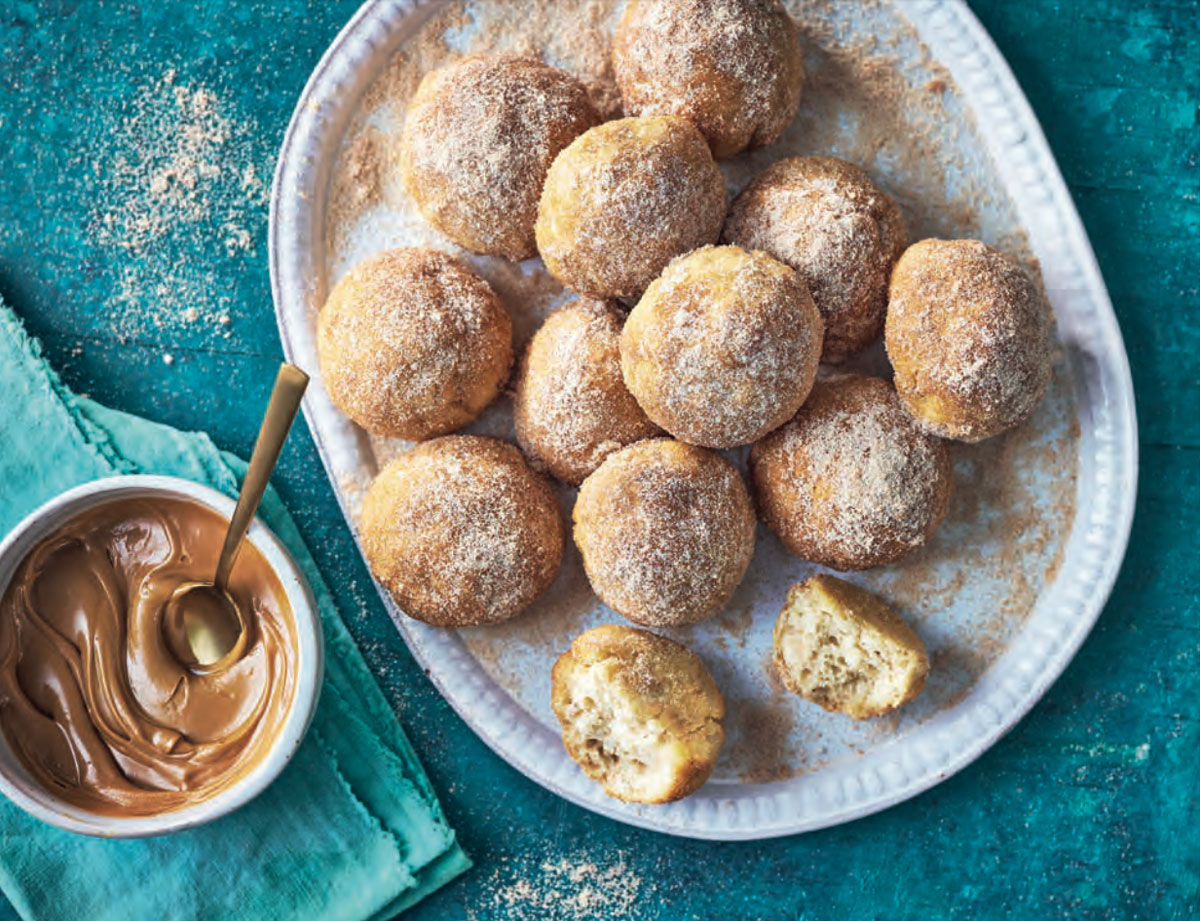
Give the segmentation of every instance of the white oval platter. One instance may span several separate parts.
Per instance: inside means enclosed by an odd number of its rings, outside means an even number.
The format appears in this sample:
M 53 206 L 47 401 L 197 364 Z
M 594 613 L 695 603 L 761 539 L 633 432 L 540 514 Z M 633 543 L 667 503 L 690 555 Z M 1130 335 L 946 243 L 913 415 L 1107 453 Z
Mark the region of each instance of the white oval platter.
M 730 702 L 726 751 L 711 781 L 691 798 L 666 806 L 633 806 L 606 798 L 563 751 L 548 703 L 548 666 L 580 629 L 619 618 L 590 596 L 571 548 L 558 583 L 534 609 L 501 629 L 442 631 L 408 619 L 382 591 L 385 604 L 413 653 L 451 705 L 495 752 L 541 785 L 580 805 L 624 822 L 673 834 L 710 839 L 758 839 L 822 828 L 874 812 L 929 788 L 975 759 L 1023 716 L 1062 672 L 1096 620 L 1115 580 L 1127 543 L 1136 494 L 1136 426 L 1130 374 L 1118 326 L 1090 245 L 1038 124 L 1002 57 L 965 4 L 954 0 L 849 0 L 841 4 L 788 0 L 807 34 L 810 81 L 797 124 L 778 145 L 724 166 L 732 193 L 754 172 L 782 155 L 828 151 L 860 160 L 902 203 L 918 236 L 971 234 L 1035 260 L 1055 312 L 1062 347 L 1050 396 L 1030 424 L 981 447 L 955 446 L 956 501 L 935 541 L 911 561 L 853 577 L 897 603 L 930 647 L 934 670 L 923 698 L 893 717 L 858 725 L 785 694 L 769 675 L 770 630 L 787 586 L 817 568 L 788 557 L 761 527 L 755 564 L 729 610 L 707 625 L 671 632 L 705 658 Z M 511 47 L 503 28 L 484 29 L 489 0 L 471 0 L 462 13 L 441 2 L 379 0 L 364 5 L 327 50 L 302 93 L 279 155 L 270 213 L 270 266 L 277 318 L 286 356 L 315 375 L 304 404 L 309 427 L 352 530 L 362 490 L 385 457 L 404 447 L 369 439 L 332 407 L 317 372 L 315 317 L 331 283 L 362 255 L 398 244 L 428 244 L 458 251 L 416 220 L 393 179 L 384 176 L 380 200 L 346 216 L 340 210 L 338 176 L 364 132 L 390 144 L 403 114 L 400 102 L 370 89 L 388 76 L 389 61 L 435 27 L 447 58 L 470 49 Z M 462 254 L 506 297 L 521 339 L 566 295 L 551 288 L 537 260 L 515 267 Z M 528 0 L 530 22 L 548 15 L 560 28 L 582 0 Z M 472 430 L 507 434 L 506 400 Z M 600 0 L 608 15 L 587 25 L 592 39 L 610 29 L 621 0 Z M 571 69 L 568 45 L 547 40 L 546 59 Z M 869 122 L 894 110 L 895 123 L 873 129 Z M 878 352 L 865 363 L 886 373 Z M 523 0 L 505 0 L 508 16 Z M 562 489 L 567 514 L 573 491 Z

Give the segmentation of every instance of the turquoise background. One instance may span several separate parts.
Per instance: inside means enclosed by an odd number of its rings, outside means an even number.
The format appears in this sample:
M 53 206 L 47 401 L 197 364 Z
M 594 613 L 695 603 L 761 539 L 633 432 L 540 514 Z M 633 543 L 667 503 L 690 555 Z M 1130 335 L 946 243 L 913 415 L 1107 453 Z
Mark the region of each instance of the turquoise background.
M 592 861 L 602 870 L 624 863 L 640 883 L 630 919 L 1063 918 L 1192 918 L 1200 916 L 1200 642 L 1196 529 L 1200 513 L 1200 4 L 1186 0 L 977 0 L 971 3 L 1007 57 L 1043 124 L 1086 224 L 1115 303 L 1133 367 L 1142 443 L 1139 505 L 1130 550 L 1113 598 L 1075 662 L 1027 718 L 980 760 L 938 787 L 898 807 L 839 828 L 760 844 L 704 844 L 644 832 L 592 815 L 542 790 L 497 759 L 445 704 L 408 654 L 373 591 L 305 431 L 292 438 L 275 479 L 377 676 L 401 716 L 477 868 L 406 915 L 409 919 L 516 919 L 556 917 L 543 902 L 504 898 L 514 881 L 546 879 L 546 863 Z M 250 235 L 248 249 L 227 248 L 222 207 L 130 253 L 97 234 L 97 216 L 127 204 L 105 179 L 128 141 L 121 124 L 139 90 L 174 67 L 177 85 L 208 87 L 234 124 L 223 146 L 266 180 L 295 99 L 318 57 L 356 7 L 356 2 L 22 3 L 0 0 L 0 293 L 26 321 L 70 386 L 114 407 L 187 429 L 207 428 L 220 446 L 247 455 L 280 352 L 267 281 L 265 203 L 238 217 Z M 186 296 L 227 305 L 229 327 L 175 322 L 130 331 L 119 322 L 132 300 Z

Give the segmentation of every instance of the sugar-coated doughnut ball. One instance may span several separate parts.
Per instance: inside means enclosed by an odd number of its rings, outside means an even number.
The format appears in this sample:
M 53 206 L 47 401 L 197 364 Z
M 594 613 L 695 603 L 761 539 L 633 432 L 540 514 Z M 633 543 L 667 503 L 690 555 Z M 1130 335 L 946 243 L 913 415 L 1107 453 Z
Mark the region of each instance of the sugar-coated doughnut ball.
M 750 498 L 737 470 L 717 453 L 669 439 L 651 439 L 635 443 L 609 456 L 582 484 L 574 510 L 574 535 L 591 585 L 601 600 L 631 621 L 646 626 L 672 626 L 699 622 L 717 613 L 727 603 L 745 573 L 754 549 L 755 520 Z
M 752 180 L 732 204 L 723 233 L 723 240 L 750 249 L 763 250 L 796 270 L 804 280 L 826 325 L 822 361 L 839 362 L 877 341 L 883 330 L 891 271 L 907 244 L 907 229 L 898 205 L 853 163 L 830 157 L 798 157 L 780 160 Z
M 716 241 L 725 215 L 726 199 L 724 180 L 703 137 L 691 123 L 678 117 L 648 117 L 613 120 L 585 132 L 559 155 L 549 170 L 539 206 L 536 233 L 538 249 L 550 272 L 561 282 L 576 291 L 596 297 L 636 298 L 675 256 Z
M 407 615 L 436 626 L 488 625 L 506 621 L 521 612 L 549 587 L 559 570 L 564 550 L 564 526 L 553 490 L 544 478 L 532 470 L 515 446 L 490 437 L 453 435 L 423 443 L 390 463 L 377 477 L 363 501 L 360 536 L 371 571 Z
M 804 402 L 815 378 L 821 350 L 822 321 L 802 279 L 791 268 L 762 252 L 748 252 L 736 246 L 706 247 L 674 260 L 649 287 L 628 318 L 621 337 L 622 372 L 627 386 L 652 421 L 682 441 L 714 448 L 728 448 L 756 440 L 788 420 Z
M 926 543 L 947 513 L 952 484 L 952 466 L 948 448 L 941 440 L 923 431 L 903 408 L 893 388 L 882 379 L 852 374 L 817 383 L 796 417 L 755 445 L 749 460 L 760 516 L 792 554 L 841 570 L 856 570 L 893 563 Z
M 630 443 L 659 434 L 659 430 L 649 419 L 625 386 L 621 375 L 619 346 L 621 318 L 614 306 L 605 302 L 580 297 L 553 311 L 529 344 L 518 367 L 514 393 L 514 417 L 517 439 L 534 466 L 546 470 L 562 481 L 578 486 L 608 455 Z
M 795 115 L 805 79 L 797 29 L 780 0 L 631 0 L 614 35 L 613 66 L 627 115 L 678 115 L 689 119 L 701 129 L 717 158 L 726 158 L 743 149 L 766 146 L 779 138 Z
M 424 248 L 402 248 L 377 254 L 355 265 L 333 289 L 318 317 L 318 357 L 324 386 L 335 405 L 368 432 L 417 441 L 451 431 L 473 421 L 499 393 L 508 376 L 513 361 L 511 320 L 503 304 L 487 283 L 444 253 Z
M 724 699 L 707 669 L 694 653 L 673 640 L 631 627 L 607 624 L 582 633 L 554 664 L 551 677 L 552 707 L 561 725 L 564 747 L 588 776 L 602 784 L 606 795 L 628 802 L 663 803 L 683 798 L 702 786 L 712 772 L 723 743 Z
M 556 155 L 580 134 L 600 121 L 583 85 L 571 75 L 530 57 L 474 55 L 426 74 L 408 108 L 398 158 L 405 183 L 423 216 L 454 242 L 471 251 L 518 260 L 537 255 L 533 228 L 545 176 Z
M 895 386 L 906 407 L 926 430 L 947 438 L 976 443 L 1015 426 L 1031 414 L 1044 395 L 1050 379 L 1053 323 L 1050 307 L 1029 276 L 1012 259 L 980 241 L 928 239 L 907 248 L 892 274 L 885 337 L 888 356 L 895 370 Z

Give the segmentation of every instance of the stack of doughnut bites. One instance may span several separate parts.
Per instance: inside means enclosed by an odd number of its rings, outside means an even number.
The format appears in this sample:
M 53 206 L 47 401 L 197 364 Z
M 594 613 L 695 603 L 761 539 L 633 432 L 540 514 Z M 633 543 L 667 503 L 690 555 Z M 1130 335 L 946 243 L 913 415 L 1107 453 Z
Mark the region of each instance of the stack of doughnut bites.
M 973 442 L 1007 431 L 1030 415 L 1048 387 L 1052 334 L 1050 307 L 1016 262 L 980 241 L 924 240 L 911 245 L 901 210 L 861 167 L 833 157 L 779 158 L 729 203 L 718 161 L 779 140 L 800 106 L 804 75 L 798 30 L 779 0 L 630 0 L 614 36 L 612 61 L 626 117 L 603 122 L 578 79 L 531 57 L 472 55 L 426 75 L 408 109 L 397 160 L 407 188 L 427 222 L 464 250 L 517 261 L 539 255 L 550 273 L 578 296 L 550 314 L 519 357 L 511 386 L 517 446 L 497 439 L 452 433 L 475 420 L 507 385 L 515 361 L 509 313 L 488 283 L 441 250 L 408 248 L 380 253 L 353 267 L 332 290 L 317 322 L 322 383 L 337 406 L 367 432 L 418 442 L 380 472 L 363 501 L 360 536 L 372 572 L 407 615 L 442 628 L 498 624 L 517 615 L 548 589 L 562 564 L 566 531 L 548 476 L 578 487 L 572 533 L 592 588 L 603 602 L 634 625 L 606 625 L 582 633 L 554 665 L 552 701 L 569 755 L 611 796 L 631 802 L 664 803 L 694 793 L 711 774 L 723 742 L 723 697 L 702 661 L 684 645 L 650 631 L 694 624 L 720 613 L 740 583 L 753 555 L 758 517 L 793 555 L 840 572 L 894 564 L 927 543 L 947 513 L 953 478 L 947 439 Z M 829 710 L 861 720 L 894 710 L 921 693 L 930 663 L 917 633 L 886 602 L 831 574 L 794 586 L 776 624 L 774 665 L 787 688 Z M 895 380 L 817 371 L 862 352 L 883 335 Z M 749 483 L 719 451 L 749 444 Z

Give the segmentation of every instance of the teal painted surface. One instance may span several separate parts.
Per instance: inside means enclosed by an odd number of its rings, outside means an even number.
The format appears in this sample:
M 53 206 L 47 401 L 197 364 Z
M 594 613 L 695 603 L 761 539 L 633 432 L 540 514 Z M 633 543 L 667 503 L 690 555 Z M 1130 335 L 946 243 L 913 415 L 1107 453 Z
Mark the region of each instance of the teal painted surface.
M 49 921 L 159 921 L 173 913 L 247 921 L 269 918 L 327 921 L 384 921 L 469 867 L 402 732 L 336 611 L 324 580 L 274 491 L 264 496 L 259 514 L 289 549 L 312 589 L 324 637 L 324 683 L 308 735 L 280 777 L 234 816 L 160 839 L 112 841 L 75 835 L 36 821 L 8 802 L 0 802 L 0 888 L 25 914 Z M 235 493 L 248 465 L 218 451 L 207 436 L 177 430 L 83 400 L 65 391 L 7 306 L 0 302 L 0 435 L 11 442 L 0 455 L 0 530 L 6 531 L 37 506 L 74 485 L 118 474 L 144 473 L 188 478 L 230 495 Z M 252 851 L 255 874 L 242 874 L 236 903 L 224 887 L 183 885 L 199 863 L 214 880 L 239 877 Z M 24 439 L 13 435 L 22 421 L 27 428 Z M 321 875 L 322 887 L 307 885 L 315 873 Z
M 591 880 L 606 906 L 596 917 L 781 919 L 928 918 L 1186 919 L 1200 916 L 1200 634 L 1198 626 L 1200 477 L 1200 5 L 1182 0 L 977 0 L 972 4 L 1009 60 L 1043 123 L 1097 251 L 1129 347 L 1140 411 L 1142 485 L 1131 549 L 1112 601 L 1072 666 L 1028 717 L 976 764 L 916 800 L 841 828 L 757 845 L 690 843 L 628 828 L 565 804 L 501 763 L 448 708 L 409 656 L 372 590 L 307 436 L 292 439 L 276 479 L 366 655 L 424 760 L 477 869 L 405 916 L 415 920 L 573 917 Z M 174 86 L 209 89 L 230 123 L 218 148 L 266 179 L 295 98 L 315 61 L 357 4 L 267 0 L 238 4 L 18 3 L 0 0 L 0 292 L 26 320 L 70 385 L 110 405 L 184 428 L 207 428 L 222 447 L 246 454 L 280 352 L 268 293 L 263 200 L 232 174 L 202 181 L 209 204 L 188 220 L 132 252 L 102 234 L 104 215 L 128 236 L 142 212 L 106 177 L 122 159 L 152 156 L 132 143 L 138 131 L 124 122 L 174 68 Z M 161 326 L 129 322 L 149 295 L 176 306 L 196 297 L 229 311 L 229 325 L 168 315 Z M 639 880 L 631 907 L 618 912 L 632 879 Z

